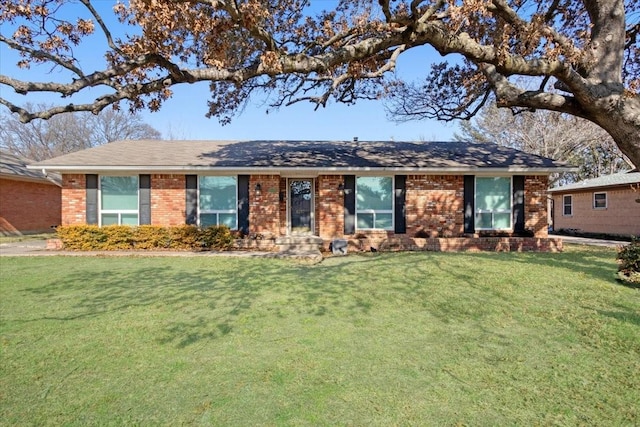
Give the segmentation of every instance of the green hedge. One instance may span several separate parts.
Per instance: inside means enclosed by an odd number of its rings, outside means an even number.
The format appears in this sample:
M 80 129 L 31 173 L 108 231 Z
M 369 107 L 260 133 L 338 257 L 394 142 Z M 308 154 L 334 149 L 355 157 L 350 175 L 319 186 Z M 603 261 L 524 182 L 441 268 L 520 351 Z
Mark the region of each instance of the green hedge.
M 228 227 L 224 226 L 214 226 L 203 228 L 190 225 L 171 227 L 166 227 L 146 225 L 136 227 L 115 225 L 102 227 L 91 225 L 59 226 L 56 231 L 57 236 L 62 240 L 65 249 L 74 250 L 156 250 L 160 249 L 173 250 L 228 250 L 232 245 L 234 239 Z

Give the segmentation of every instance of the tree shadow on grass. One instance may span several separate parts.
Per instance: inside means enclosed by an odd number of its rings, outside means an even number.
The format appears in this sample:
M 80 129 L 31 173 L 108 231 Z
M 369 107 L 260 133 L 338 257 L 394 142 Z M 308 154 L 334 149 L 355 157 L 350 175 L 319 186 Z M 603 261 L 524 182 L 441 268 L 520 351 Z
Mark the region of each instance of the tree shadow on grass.
M 334 315 L 354 319 L 374 315 L 383 304 L 393 308 L 412 304 L 445 323 L 456 317 L 482 319 L 486 308 L 483 304 L 510 305 L 512 295 L 485 282 L 483 262 L 512 265 L 519 263 L 565 271 L 569 274 L 579 272 L 607 281 L 612 281 L 611 262 L 601 252 L 595 255 L 535 254 L 477 254 L 397 253 L 362 255 L 332 258 L 316 265 L 298 264 L 292 261 L 265 259 L 188 259 L 169 261 L 165 259 L 141 258 L 133 262 L 114 258 L 83 259 L 83 266 L 71 269 L 62 277 L 52 277 L 50 281 L 27 289 L 30 294 L 39 296 L 45 308 L 38 319 L 65 321 L 124 313 L 138 307 L 149 307 L 150 312 L 159 315 L 160 333 L 156 340 L 160 344 L 186 347 L 203 340 L 214 340 L 234 332 L 243 318 L 255 316 L 274 316 L 284 320 L 292 313 L 317 316 Z M 461 269 L 456 257 L 463 261 L 465 267 Z M 452 293 L 442 292 L 448 287 L 452 288 Z

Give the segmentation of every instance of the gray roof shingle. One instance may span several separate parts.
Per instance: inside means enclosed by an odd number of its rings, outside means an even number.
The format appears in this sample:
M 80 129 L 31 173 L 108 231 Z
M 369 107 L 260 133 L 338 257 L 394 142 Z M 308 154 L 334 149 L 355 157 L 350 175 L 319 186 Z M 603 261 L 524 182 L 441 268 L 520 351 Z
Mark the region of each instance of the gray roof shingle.
M 40 169 L 29 169 L 26 167 L 34 162 L 32 161 L 3 149 L 0 149 L 0 176 L 11 179 L 17 179 L 42 182 L 51 183 L 61 186 L 61 179 L 60 175 L 54 173 L 48 174 L 45 176 Z
M 492 144 L 477 144 L 453 142 L 405 142 L 383 141 L 361 142 L 345 141 L 206 141 L 131 140 L 115 142 L 36 163 L 35 167 L 57 170 L 125 169 L 130 170 L 197 170 L 217 168 L 242 169 L 354 169 L 379 169 L 459 171 L 474 169 L 500 169 L 548 172 L 573 169 L 568 164 Z
M 640 172 L 631 171 L 633 172 L 625 172 L 598 177 L 581 181 L 571 184 L 555 188 L 549 190 L 549 192 L 563 192 L 579 190 L 586 190 L 594 188 L 631 185 L 640 183 Z

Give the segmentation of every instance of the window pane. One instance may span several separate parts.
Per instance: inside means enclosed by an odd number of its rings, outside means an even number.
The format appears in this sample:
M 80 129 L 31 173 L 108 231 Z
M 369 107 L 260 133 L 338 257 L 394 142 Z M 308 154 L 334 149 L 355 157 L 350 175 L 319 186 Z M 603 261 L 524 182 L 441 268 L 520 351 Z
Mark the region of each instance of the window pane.
M 594 207 L 599 208 L 605 208 L 606 206 L 606 194 L 604 193 L 598 193 L 594 194 Z
M 373 229 L 374 227 L 373 214 L 371 213 L 358 213 L 357 216 L 357 228 L 360 229 Z
M 380 229 L 393 229 L 393 227 L 392 218 L 393 218 L 391 213 L 377 213 L 376 215 L 375 228 Z
M 138 176 L 101 176 L 101 209 L 106 210 L 138 210 Z
M 507 229 L 511 227 L 511 214 L 509 213 L 494 213 L 493 218 L 493 227 L 491 228 L 498 229 Z
M 225 225 L 231 229 L 235 229 L 237 228 L 236 223 L 236 213 L 230 214 L 221 213 L 220 215 L 219 213 L 219 225 Z
M 217 222 L 217 214 L 201 214 L 200 217 L 200 226 L 205 227 L 216 225 L 218 225 Z
M 572 215 L 572 196 L 564 196 L 563 199 L 563 214 L 566 215 Z
M 118 225 L 118 214 L 102 214 L 101 219 L 101 223 L 103 226 L 114 225 Z
M 357 203 L 357 210 L 392 210 L 393 206 L 392 177 L 357 177 L 356 185 Z
M 134 226 L 138 225 L 138 214 L 128 214 L 125 213 L 121 214 L 121 225 L 129 225 Z
M 490 213 L 476 213 L 475 220 L 475 224 L 476 228 L 481 229 L 489 229 L 493 227 L 491 225 L 492 221 L 492 214 Z
M 220 177 L 200 176 L 200 210 L 237 210 L 237 192 L 236 177 Z
M 511 210 L 511 187 L 510 178 L 506 177 L 478 177 L 476 180 L 476 210 Z

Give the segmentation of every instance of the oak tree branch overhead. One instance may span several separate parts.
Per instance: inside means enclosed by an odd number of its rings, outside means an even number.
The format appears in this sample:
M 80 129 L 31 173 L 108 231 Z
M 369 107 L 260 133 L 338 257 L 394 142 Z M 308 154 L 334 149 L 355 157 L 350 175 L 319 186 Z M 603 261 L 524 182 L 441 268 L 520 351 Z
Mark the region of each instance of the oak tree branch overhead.
M 491 95 L 501 107 L 531 110 L 549 110 L 585 118 L 607 130 L 621 150 L 637 167 L 640 163 L 640 4 L 634 0 L 377 0 L 342 0 L 333 9 L 319 12 L 314 1 L 302 0 L 182 0 L 178 1 L 132 0 L 127 4 L 121 3 L 106 11 L 90 0 L 9 0 L 0 5 L 0 44 L 19 55 L 18 68 L 42 66 L 63 71 L 48 75 L 56 81 L 23 80 L 22 73 L 0 75 L 3 94 L 10 90 L 26 95 L 45 91 L 63 96 L 56 106 L 40 110 L 26 108 L 0 94 L 0 102 L 26 122 L 70 111 L 99 112 L 108 106 L 126 104 L 132 110 L 158 110 L 171 95 L 174 85 L 209 82 L 208 114 L 225 123 L 241 110 L 251 97 L 263 97 L 275 108 L 303 101 L 323 106 L 332 101 L 350 103 L 362 99 L 386 98 L 391 114 L 398 120 L 429 117 L 447 120 L 472 117 Z M 392 72 L 399 56 L 422 45 L 430 45 L 444 56 L 442 64 L 424 63 L 424 82 L 395 81 Z M 88 42 L 101 45 L 100 62 L 75 53 Z M 98 88 L 100 93 L 87 102 L 73 103 L 74 96 Z

